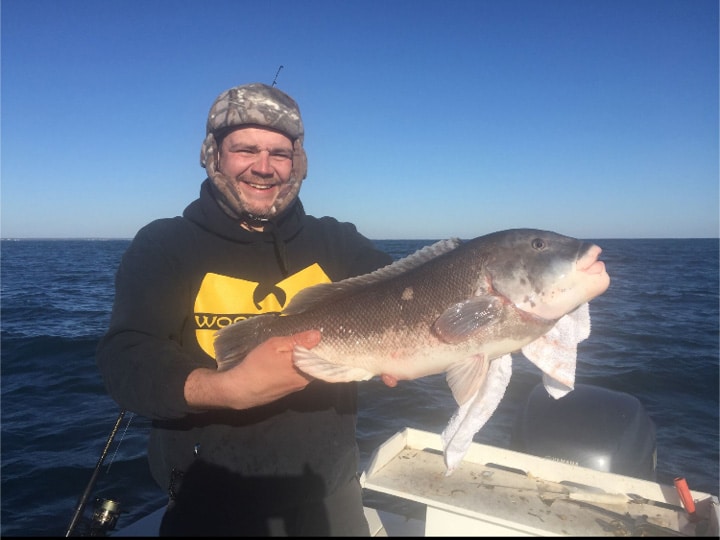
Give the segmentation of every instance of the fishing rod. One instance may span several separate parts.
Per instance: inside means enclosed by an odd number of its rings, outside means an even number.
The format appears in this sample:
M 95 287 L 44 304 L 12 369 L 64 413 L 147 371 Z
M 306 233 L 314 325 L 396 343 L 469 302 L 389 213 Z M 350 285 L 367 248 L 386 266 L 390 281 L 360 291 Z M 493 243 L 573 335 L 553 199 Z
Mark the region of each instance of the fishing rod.
M 86 507 L 88 499 L 95 485 L 101 467 L 107 455 L 112 442 L 115 437 L 125 415 L 126 411 L 122 409 L 107 440 L 88 484 L 78 503 L 73 516 L 68 527 L 65 537 L 70 537 L 77 525 Z M 119 513 L 118 510 L 119 505 L 115 501 L 105 500 L 93 517 L 93 524 L 97 523 L 102 528 L 112 529 Z

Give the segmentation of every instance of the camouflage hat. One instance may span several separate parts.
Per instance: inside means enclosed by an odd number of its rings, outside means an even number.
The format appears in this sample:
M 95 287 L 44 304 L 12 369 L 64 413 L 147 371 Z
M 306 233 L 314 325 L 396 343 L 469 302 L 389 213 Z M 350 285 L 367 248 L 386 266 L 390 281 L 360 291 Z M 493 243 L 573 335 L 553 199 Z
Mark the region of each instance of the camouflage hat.
M 210 177 L 217 168 L 217 155 L 219 139 L 231 128 L 245 126 L 257 126 L 270 128 L 286 135 L 293 141 L 294 154 L 293 159 L 293 173 L 296 180 L 303 180 L 307 173 L 307 161 L 303 146 L 304 130 L 299 108 L 296 102 L 288 95 L 276 88 L 260 83 L 253 83 L 229 89 L 219 95 L 214 102 L 209 113 L 206 126 L 206 136 L 201 149 L 201 165 L 207 169 Z
M 249 124 L 268 127 L 284 133 L 293 140 L 303 136 L 303 126 L 298 105 L 293 99 L 278 89 L 261 83 L 255 83 L 232 88 L 222 93 L 215 101 L 210 111 L 207 122 L 206 133 L 213 133 L 224 128 Z

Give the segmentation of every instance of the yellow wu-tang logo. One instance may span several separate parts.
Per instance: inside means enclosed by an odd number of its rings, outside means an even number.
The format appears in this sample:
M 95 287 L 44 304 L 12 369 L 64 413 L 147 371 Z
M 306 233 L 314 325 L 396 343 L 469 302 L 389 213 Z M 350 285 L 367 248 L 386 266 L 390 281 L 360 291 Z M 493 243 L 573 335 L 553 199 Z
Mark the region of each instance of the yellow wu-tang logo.
M 310 286 L 331 281 L 319 265 L 316 263 L 276 283 L 259 283 L 212 273 L 207 273 L 202 282 L 195 301 L 194 311 L 197 339 L 200 346 L 209 356 L 215 357 L 213 343 L 216 331 L 233 323 L 258 314 L 281 311 L 299 291 Z

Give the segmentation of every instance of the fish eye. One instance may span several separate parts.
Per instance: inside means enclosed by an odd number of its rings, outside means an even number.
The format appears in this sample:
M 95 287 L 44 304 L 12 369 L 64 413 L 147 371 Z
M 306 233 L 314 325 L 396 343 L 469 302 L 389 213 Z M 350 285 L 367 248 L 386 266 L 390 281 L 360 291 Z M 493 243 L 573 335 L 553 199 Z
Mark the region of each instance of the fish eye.
M 536 238 L 531 241 L 531 245 L 533 249 L 538 250 L 544 250 L 546 247 L 546 243 L 543 239 L 539 238 Z

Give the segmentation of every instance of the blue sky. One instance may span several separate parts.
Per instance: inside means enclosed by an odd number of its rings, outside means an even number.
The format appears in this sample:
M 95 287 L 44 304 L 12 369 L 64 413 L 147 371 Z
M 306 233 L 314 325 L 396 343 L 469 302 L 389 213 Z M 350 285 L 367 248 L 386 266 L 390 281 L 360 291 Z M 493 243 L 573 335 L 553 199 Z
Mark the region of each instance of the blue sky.
M 215 96 L 230 86 L 257 81 L 271 84 L 281 64 L 276 84 L 299 102 L 305 123 L 309 173 L 300 195 L 308 213 L 353 222 L 372 239 L 469 238 L 505 228 L 527 227 L 547 229 L 582 238 L 718 237 L 719 230 L 718 129 L 718 4 L 717 0 L 366 0 L 262 0 L 2 0 L 1 237 L 129 237 L 154 218 L 178 215 L 196 197 L 205 173 L 198 161 L 207 113 Z

